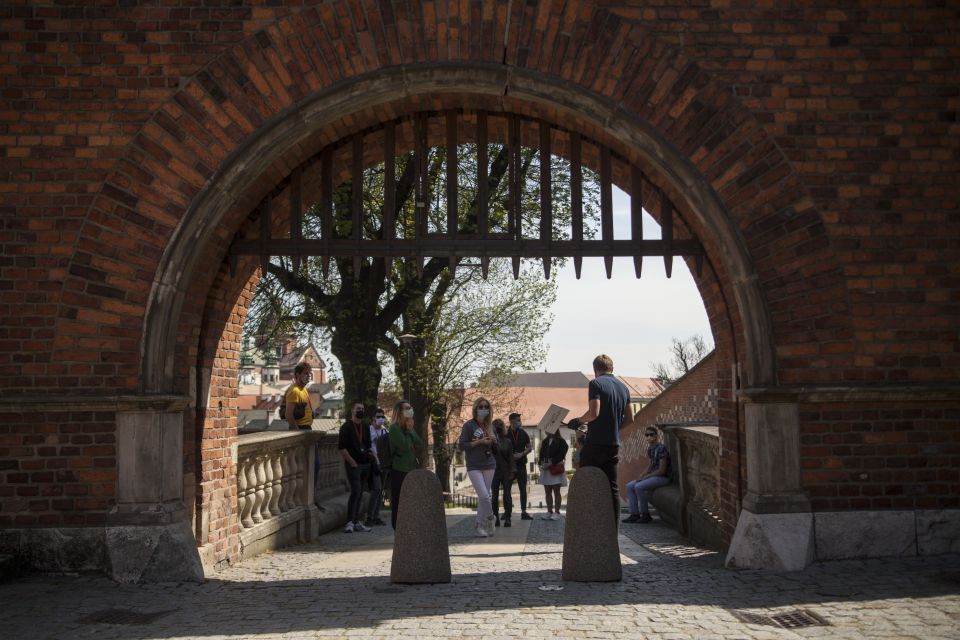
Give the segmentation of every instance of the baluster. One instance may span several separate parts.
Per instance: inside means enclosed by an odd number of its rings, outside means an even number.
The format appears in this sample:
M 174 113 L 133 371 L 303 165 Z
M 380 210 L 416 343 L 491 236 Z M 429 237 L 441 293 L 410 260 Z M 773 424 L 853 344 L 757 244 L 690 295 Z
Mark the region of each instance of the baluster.
M 270 502 L 270 510 L 273 515 L 279 515 L 283 510 L 280 505 L 281 497 L 285 493 L 283 483 L 282 470 L 280 462 L 284 455 L 284 450 L 275 451 L 272 461 L 273 489 L 273 496 Z
M 248 499 L 250 503 L 250 519 L 254 525 L 262 521 L 259 511 L 259 506 L 262 499 L 262 494 L 259 490 L 256 466 L 257 466 L 257 458 L 251 457 L 247 462 Z
M 303 455 L 305 451 L 302 445 L 295 449 L 293 457 L 293 480 L 292 484 L 295 504 L 299 506 L 305 504 L 302 497 L 305 484 L 304 472 L 305 466 Z
M 264 490 L 265 474 L 263 468 L 263 460 L 260 455 L 254 460 L 252 474 L 255 480 L 254 486 L 255 490 L 255 500 L 252 512 L 252 517 L 255 523 L 259 523 L 263 521 L 262 510 L 265 494 Z
M 285 511 L 294 508 L 297 504 L 295 489 L 295 448 L 289 448 L 284 451 L 283 469 L 284 471 L 284 481 L 283 499 Z
M 241 524 L 245 528 L 253 527 L 253 522 L 250 517 L 250 513 L 252 508 L 252 502 L 250 494 L 250 486 L 247 475 L 249 467 L 249 459 L 242 459 L 239 464 L 239 470 L 237 475 L 238 481 L 238 504 Z
M 273 485 L 274 476 L 271 461 L 271 453 L 267 452 L 264 456 L 262 462 L 262 467 L 264 475 L 264 499 L 261 511 L 264 520 L 268 520 L 274 515 L 271 510 L 271 504 L 274 492 Z

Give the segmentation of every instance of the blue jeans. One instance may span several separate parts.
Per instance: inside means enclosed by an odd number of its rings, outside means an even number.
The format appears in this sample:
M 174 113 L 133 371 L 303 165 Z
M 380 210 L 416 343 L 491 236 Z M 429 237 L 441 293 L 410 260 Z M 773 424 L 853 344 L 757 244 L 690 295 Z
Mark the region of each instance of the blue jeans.
M 630 514 L 649 514 L 648 508 L 647 491 L 664 486 L 670 483 L 670 479 L 666 476 L 660 476 L 658 475 L 628 482 L 626 488 L 628 496 L 629 510 Z

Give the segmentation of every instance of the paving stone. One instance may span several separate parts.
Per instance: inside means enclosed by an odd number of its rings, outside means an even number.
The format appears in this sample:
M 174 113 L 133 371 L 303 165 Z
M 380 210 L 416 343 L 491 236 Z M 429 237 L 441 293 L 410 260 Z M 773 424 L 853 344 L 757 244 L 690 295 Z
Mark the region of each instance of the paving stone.
M 452 583 L 435 585 L 394 585 L 389 582 L 393 530 L 383 526 L 363 534 L 327 533 L 312 543 L 258 556 L 209 577 L 203 584 L 121 585 L 97 576 L 26 576 L 0 585 L 0 626 L 4 638 L 127 640 L 135 638 L 263 639 L 348 637 L 412 639 L 537 637 L 580 638 L 710 638 L 768 640 L 790 638 L 866 639 L 885 638 L 960 639 L 960 555 L 873 560 L 847 560 L 816 564 L 797 574 L 723 568 L 723 555 L 689 542 L 660 522 L 621 526 L 619 542 L 623 552 L 623 580 L 619 583 L 563 583 L 560 574 L 565 521 L 515 521 L 515 537 L 496 535 L 491 541 L 470 537 L 473 512 L 465 509 L 445 513 L 452 566 Z M 831 626 L 792 629 L 740 623 L 730 611 L 743 610 L 768 616 L 797 609 L 809 610 L 825 618 Z M 169 611 L 167 615 L 144 625 L 83 624 L 80 620 L 107 608 L 143 612 Z M 541 591 L 542 586 L 563 586 L 561 591 Z

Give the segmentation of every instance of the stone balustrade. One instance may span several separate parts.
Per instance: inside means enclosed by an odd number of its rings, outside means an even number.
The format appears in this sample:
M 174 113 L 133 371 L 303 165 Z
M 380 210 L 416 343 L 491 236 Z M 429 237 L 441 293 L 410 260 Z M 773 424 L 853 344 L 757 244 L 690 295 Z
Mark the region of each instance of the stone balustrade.
M 693 539 L 719 549 L 727 547 L 721 533 L 720 508 L 719 465 L 720 452 L 718 428 L 714 426 L 674 425 L 660 425 L 664 435 L 664 441 L 670 451 L 672 462 L 671 484 L 656 490 L 651 494 L 650 500 L 664 519 Z
M 316 534 L 317 509 L 314 503 L 315 479 L 314 470 L 317 451 L 321 450 L 320 460 L 335 453 L 335 440 L 328 444 L 323 435 L 308 431 L 298 432 L 262 432 L 239 435 L 237 457 L 238 512 L 241 528 L 241 553 L 244 558 L 294 543 L 310 541 Z

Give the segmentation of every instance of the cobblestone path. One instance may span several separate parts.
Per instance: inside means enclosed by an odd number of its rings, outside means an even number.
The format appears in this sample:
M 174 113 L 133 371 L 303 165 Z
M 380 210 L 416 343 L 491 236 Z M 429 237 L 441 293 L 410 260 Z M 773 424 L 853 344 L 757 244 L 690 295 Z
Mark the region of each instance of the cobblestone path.
M 313 543 L 259 556 L 209 577 L 204 584 L 119 585 L 99 576 L 34 577 L 0 585 L 0 637 L 12 639 L 255 638 L 512 638 L 871 638 L 960 639 L 960 556 L 819 563 L 798 574 L 724 569 L 722 554 L 692 545 L 662 523 L 620 526 L 624 580 L 619 583 L 588 584 L 564 583 L 560 579 L 563 521 L 519 521 L 488 540 L 473 538 L 472 516 L 464 510 L 448 516 L 453 583 L 442 585 L 400 586 L 389 583 L 392 533 L 388 525 L 367 533 L 330 533 Z M 773 617 L 783 624 L 808 624 L 784 629 Z

